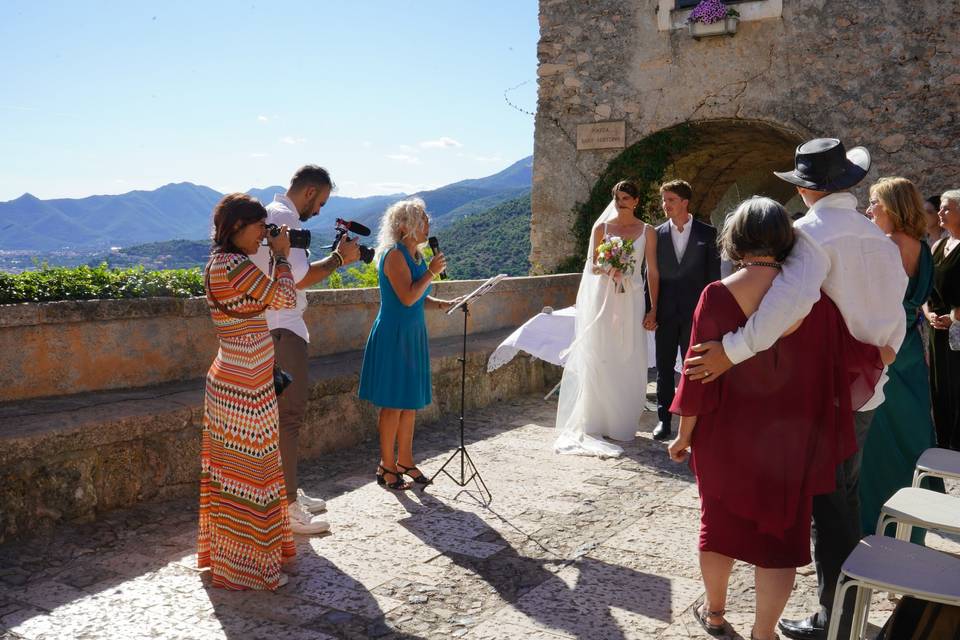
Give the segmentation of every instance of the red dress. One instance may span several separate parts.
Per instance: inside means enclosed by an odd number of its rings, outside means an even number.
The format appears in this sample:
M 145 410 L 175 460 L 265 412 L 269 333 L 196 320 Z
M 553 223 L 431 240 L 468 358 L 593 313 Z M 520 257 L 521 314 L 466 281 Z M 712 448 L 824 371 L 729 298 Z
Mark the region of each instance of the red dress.
M 870 398 L 883 369 L 878 348 L 854 340 L 834 303 L 824 294 L 795 332 L 779 340 L 773 347 L 733 367 L 716 381 L 706 385 L 683 377 L 670 411 L 680 416 L 699 416 L 692 438 L 690 465 L 697 479 L 701 501 L 700 550 L 717 552 L 764 568 L 798 567 L 809 563 L 812 496 L 835 490 L 835 467 L 856 451 L 852 412 Z M 692 323 L 691 344 L 721 339 L 723 335 L 744 325 L 746 318 L 733 296 L 721 282 L 713 282 L 703 291 Z

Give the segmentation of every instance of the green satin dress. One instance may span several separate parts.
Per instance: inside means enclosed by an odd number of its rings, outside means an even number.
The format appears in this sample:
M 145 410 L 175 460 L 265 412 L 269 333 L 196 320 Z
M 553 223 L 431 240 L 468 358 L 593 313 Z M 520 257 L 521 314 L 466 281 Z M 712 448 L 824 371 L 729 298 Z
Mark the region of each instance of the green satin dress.
M 933 263 L 929 246 L 922 242 L 917 272 L 909 281 L 903 304 L 907 317 L 907 328 L 905 338 L 893 364 L 888 369 L 888 381 L 884 387 L 885 401 L 876 411 L 865 443 L 860 478 L 861 522 L 864 536 L 874 533 L 882 504 L 899 489 L 911 485 L 916 461 L 925 449 L 936 446 L 936 437 L 931 412 L 929 374 L 920 333 L 922 316 L 917 310 L 928 298 L 932 289 Z M 912 537 L 914 543 L 923 544 L 925 531 L 915 528 Z M 924 487 L 943 491 L 942 481 L 935 481 Z

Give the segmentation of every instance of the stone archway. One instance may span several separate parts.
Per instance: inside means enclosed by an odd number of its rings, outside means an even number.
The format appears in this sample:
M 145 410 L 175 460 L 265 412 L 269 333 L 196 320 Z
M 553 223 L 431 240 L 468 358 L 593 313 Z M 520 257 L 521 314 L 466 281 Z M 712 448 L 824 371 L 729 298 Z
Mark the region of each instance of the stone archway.
M 647 135 L 612 158 L 593 185 L 588 200 L 574 209 L 572 253 L 558 261 L 557 272 L 578 271 L 588 244 L 590 229 L 610 200 L 610 188 L 621 179 L 633 179 L 643 191 L 641 215 L 649 222 L 659 223 L 664 220 L 659 204 L 658 186 L 665 180 L 682 179 L 691 184 L 693 192 L 690 210 L 700 218 L 717 226 L 739 201 L 753 195 L 764 195 L 782 202 L 792 214 L 803 208 L 792 186 L 773 176 L 773 171 L 792 168 L 795 148 L 801 142 L 801 135 L 767 122 L 736 119 L 724 119 L 681 123 Z
M 792 168 L 795 148 L 803 140 L 799 134 L 766 122 L 730 119 L 689 123 L 691 134 L 689 145 L 678 153 L 664 172 L 664 180 L 672 178 L 684 179 L 692 185 L 693 193 L 690 209 L 703 219 L 719 224 L 725 215 L 740 201 L 753 195 L 768 196 L 784 204 L 792 214 L 803 207 L 792 186 L 773 175 L 773 171 Z

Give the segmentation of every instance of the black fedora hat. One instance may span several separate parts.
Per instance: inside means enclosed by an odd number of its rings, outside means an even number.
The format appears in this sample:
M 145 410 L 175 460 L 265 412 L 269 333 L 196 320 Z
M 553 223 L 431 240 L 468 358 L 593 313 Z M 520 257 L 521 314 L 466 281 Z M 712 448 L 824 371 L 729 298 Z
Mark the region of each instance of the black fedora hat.
M 808 141 L 798 146 L 795 153 L 795 170 L 786 172 L 774 172 L 776 176 L 790 183 L 816 191 L 837 191 L 849 188 L 860 182 L 866 176 L 872 160 L 869 151 L 864 147 L 856 147 L 847 152 L 839 139 L 823 138 Z

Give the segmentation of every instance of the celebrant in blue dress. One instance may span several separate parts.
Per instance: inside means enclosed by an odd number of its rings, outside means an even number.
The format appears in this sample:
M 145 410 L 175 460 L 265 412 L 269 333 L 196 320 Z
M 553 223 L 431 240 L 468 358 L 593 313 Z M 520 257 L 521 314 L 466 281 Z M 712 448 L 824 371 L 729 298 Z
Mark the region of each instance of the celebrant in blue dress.
M 416 411 L 430 404 L 432 400 L 429 348 L 424 309 L 447 309 L 457 301 L 436 299 L 429 295 L 432 279 L 446 269 L 446 259 L 439 251 L 428 263 L 418 248 L 428 240 L 429 220 L 423 200 L 415 198 L 392 204 L 381 218 L 377 252 L 381 305 L 366 344 L 360 378 L 359 397 L 380 407 L 378 422 L 381 458 L 376 477 L 377 483 L 398 490 L 411 488 L 403 479 L 404 474 L 420 485 L 429 484 L 429 480 L 414 464 L 412 448 Z

